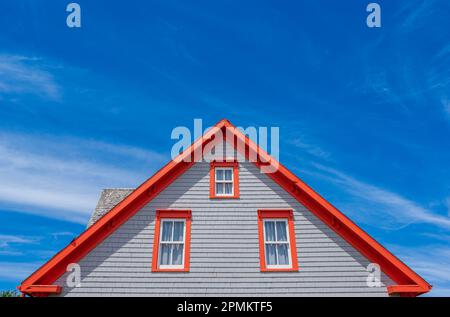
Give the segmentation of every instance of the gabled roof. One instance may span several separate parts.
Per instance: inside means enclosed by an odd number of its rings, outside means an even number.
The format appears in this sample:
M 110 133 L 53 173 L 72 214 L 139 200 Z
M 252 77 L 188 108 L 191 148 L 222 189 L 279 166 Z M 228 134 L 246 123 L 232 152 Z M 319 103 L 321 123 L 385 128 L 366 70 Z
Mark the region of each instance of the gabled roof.
M 64 273 L 68 264 L 77 262 L 168 186 L 179 176 L 192 166 L 198 158 L 197 153 L 203 153 L 203 149 L 221 140 L 219 138 L 226 135 L 225 140 L 233 145 L 235 149 L 247 158 L 256 157 L 254 164 L 260 168 L 273 167 L 276 171 L 272 173 L 265 173 L 332 229 L 373 263 L 378 263 L 384 273 L 390 277 L 397 285 L 388 286 L 389 293 L 405 296 L 416 296 L 427 292 L 432 288 L 427 282 L 375 240 L 306 184 L 277 161 L 236 128 L 228 120 L 223 119 L 196 141 L 187 149 L 157 172 L 132 192 L 113 208 L 90 226 L 67 246 L 26 279 L 18 288 L 23 293 L 35 296 L 43 296 L 59 292 L 61 288 L 52 284 Z

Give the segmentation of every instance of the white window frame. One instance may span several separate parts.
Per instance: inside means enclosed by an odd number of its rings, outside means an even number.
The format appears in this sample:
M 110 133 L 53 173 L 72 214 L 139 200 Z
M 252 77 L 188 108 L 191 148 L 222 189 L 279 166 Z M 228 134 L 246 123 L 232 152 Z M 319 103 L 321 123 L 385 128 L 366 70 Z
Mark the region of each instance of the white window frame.
M 158 250 L 158 267 L 161 269 L 183 269 L 185 264 L 186 242 L 186 218 L 161 218 L 160 223 L 159 243 Z M 161 258 L 162 246 L 164 244 L 181 244 L 183 245 L 182 259 L 182 263 L 178 265 L 161 264 L 162 256 Z M 164 226 L 164 222 L 183 222 L 183 239 L 182 243 L 180 241 L 162 241 Z M 173 240 L 174 226 L 172 226 L 172 240 Z M 170 263 L 172 259 L 172 251 L 170 254 Z
M 289 224 L 288 219 L 284 218 L 263 218 L 263 230 L 264 248 L 264 252 L 266 267 L 269 269 L 273 268 L 274 269 L 288 269 L 293 268 L 292 260 L 292 256 L 290 240 Z M 268 265 L 268 255 L 266 247 L 267 244 L 273 244 L 277 245 L 282 244 L 287 244 L 288 248 L 288 259 L 289 263 L 281 265 L 280 264 L 272 265 Z M 265 227 L 266 222 L 284 222 L 285 224 L 287 241 L 267 241 L 266 238 L 266 225 Z M 275 248 L 277 260 L 278 263 L 278 250 L 279 249 Z M 276 225 L 275 223 L 275 240 L 276 238 Z
M 234 167 L 215 167 L 214 170 L 214 191 L 216 196 L 223 197 L 233 197 L 235 189 L 234 188 Z M 231 172 L 231 180 L 217 180 L 217 171 L 219 170 L 230 170 Z M 231 184 L 231 193 L 229 194 L 225 193 L 225 185 L 224 188 L 224 193 L 220 194 L 217 193 L 217 184 Z M 224 174 L 225 176 L 225 171 Z

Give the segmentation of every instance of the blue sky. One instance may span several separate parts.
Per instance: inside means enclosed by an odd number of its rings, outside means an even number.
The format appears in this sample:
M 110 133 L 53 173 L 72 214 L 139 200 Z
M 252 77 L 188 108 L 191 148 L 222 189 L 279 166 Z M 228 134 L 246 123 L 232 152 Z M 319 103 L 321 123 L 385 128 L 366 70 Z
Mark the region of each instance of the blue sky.
M 0 2 L 0 289 L 13 289 L 25 277 L 83 230 L 102 187 L 136 187 L 167 161 L 174 141 L 170 139 L 171 130 L 178 125 L 192 127 L 194 118 L 201 118 L 208 126 L 225 117 L 239 126 L 280 126 L 280 161 L 435 286 L 430 295 L 450 295 L 450 45 L 449 2 L 444 0 L 378 1 L 382 9 L 382 28 L 370 29 L 365 25 L 367 1 L 299 1 L 281 4 L 275 1 L 78 1 L 82 10 L 82 29 L 70 29 L 65 26 L 67 1 L 22 1 Z

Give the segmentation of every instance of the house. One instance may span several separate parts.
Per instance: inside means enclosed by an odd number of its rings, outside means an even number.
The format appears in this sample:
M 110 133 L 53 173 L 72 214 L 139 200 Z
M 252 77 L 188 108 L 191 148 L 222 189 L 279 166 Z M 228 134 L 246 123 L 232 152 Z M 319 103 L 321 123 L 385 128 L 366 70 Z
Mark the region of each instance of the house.
M 136 189 L 108 189 L 103 191 L 99 202 L 86 230 L 18 286 L 21 293 L 32 296 L 416 296 L 427 292 L 432 288 L 428 283 L 297 177 L 264 151 L 226 120 L 222 120 L 210 130 Z M 73 263 L 79 268 L 79 283 L 69 283 L 75 273 Z M 271 173 L 260 172 L 269 165 L 277 168 Z M 194 155 L 200 149 L 201 159 L 194 160 Z M 377 266 L 379 278 L 373 278 Z

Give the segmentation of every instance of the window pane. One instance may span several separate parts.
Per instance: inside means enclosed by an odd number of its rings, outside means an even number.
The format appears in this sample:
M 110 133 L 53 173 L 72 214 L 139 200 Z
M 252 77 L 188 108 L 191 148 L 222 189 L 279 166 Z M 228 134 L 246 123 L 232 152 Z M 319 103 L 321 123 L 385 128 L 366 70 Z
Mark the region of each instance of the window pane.
M 222 172 L 225 172 L 221 169 L 216 169 L 216 180 L 223 180 L 224 178 L 224 173 Z
M 225 180 L 232 180 L 232 174 L 233 170 L 232 169 L 228 169 L 226 170 L 225 171 Z
M 222 183 L 216 183 L 216 195 L 224 194 L 224 184 Z
M 229 183 L 225 183 L 225 194 L 227 194 L 231 195 L 232 193 L 232 188 L 233 184 Z
M 288 251 L 288 245 L 286 244 L 281 244 L 277 245 L 278 260 L 278 264 L 281 265 L 287 265 L 289 264 Z
M 174 222 L 174 228 L 173 241 L 183 241 L 184 226 L 184 222 L 179 221 L 175 221 L 177 222 Z
M 276 245 L 272 244 L 266 244 L 266 259 L 267 265 L 275 265 L 277 264 L 276 257 Z
M 277 241 L 287 241 L 286 223 L 287 222 L 281 221 L 277 221 L 276 224 L 276 231 Z
M 275 241 L 275 225 L 273 221 L 266 221 L 264 222 L 265 230 L 265 241 Z
M 161 240 L 164 241 L 172 241 L 172 228 L 173 222 L 169 221 L 163 221 L 162 232 Z
M 177 244 L 173 245 L 172 261 L 172 265 L 180 265 L 182 264 L 183 250 L 183 244 Z
M 163 244 L 161 244 L 160 259 L 160 265 L 169 265 L 170 259 L 171 245 Z

